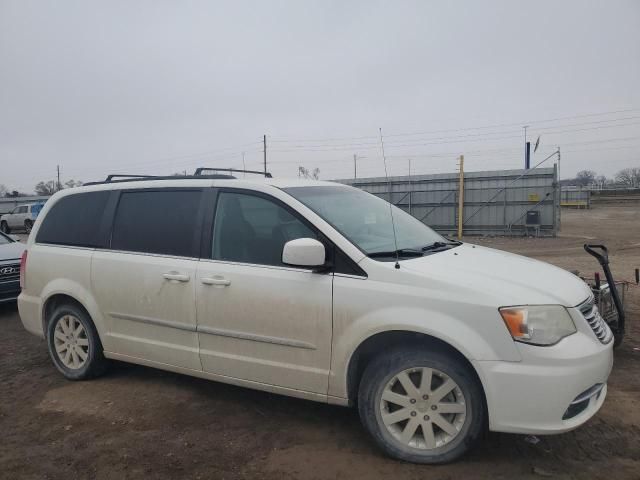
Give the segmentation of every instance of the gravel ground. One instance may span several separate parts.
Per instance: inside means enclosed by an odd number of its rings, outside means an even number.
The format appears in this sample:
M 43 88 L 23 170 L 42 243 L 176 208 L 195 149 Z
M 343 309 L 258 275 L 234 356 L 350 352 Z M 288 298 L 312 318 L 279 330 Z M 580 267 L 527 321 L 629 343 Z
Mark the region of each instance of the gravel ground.
M 624 345 L 617 351 L 608 396 L 603 408 L 591 421 L 574 432 L 551 437 L 531 438 L 517 435 L 489 434 L 480 446 L 456 464 L 434 467 L 405 464 L 384 457 L 363 432 L 355 410 L 282 397 L 132 365 L 115 364 L 107 376 L 91 382 L 70 382 L 63 379 L 50 363 L 43 341 L 24 332 L 14 303 L 0 306 L 0 439 L 0 478 L 88 478 L 111 479 L 140 478 L 250 478 L 451 479 L 574 478 L 640 479 L 640 289 L 632 286 L 627 304 L 631 324 Z M 631 280 L 634 267 L 640 266 L 640 206 L 636 204 L 598 206 L 592 210 L 563 211 L 563 235 L 553 239 L 474 238 L 470 241 L 548 261 L 565 268 L 591 274 L 596 268 L 596 262 L 582 250 L 582 243 L 600 241 L 610 246 L 614 275 Z

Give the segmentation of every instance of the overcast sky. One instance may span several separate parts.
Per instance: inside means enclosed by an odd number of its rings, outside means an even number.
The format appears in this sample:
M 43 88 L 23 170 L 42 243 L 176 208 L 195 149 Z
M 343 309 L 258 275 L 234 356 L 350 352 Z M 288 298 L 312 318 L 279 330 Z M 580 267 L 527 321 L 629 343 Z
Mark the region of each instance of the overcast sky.
M 390 175 L 406 174 L 411 160 L 412 173 L 453 172 L 457 156 L 464 153 L 467 171 L 523 167 L 523 125 L 529 125 L 529 138 L 541 137 L 541 147 L 533 158 L 534 163 L 561 146 L 563 178 L 585 167 L 610 176 L 622 168 L 640 165 L 640 1 L 373 1 L 232 1 L 50 1 L 0 0 L 0 184 L 31 193 L 36 182 L 54 178 L 59 163 L 63 182 L 71 178 L 90 182 L 116 172 L 168 174 L 200 166 L 241 167 L 243 150 L 247 168 L 262 168 L 262 135 L 267 134 L 268 168 L 277 176 L 296 176 L 298 165 L 320 168 L 322 179 L 352 177 L 354 153 L 359 155 L 358 176 L 384 175 L 377 130 L 383 131 Z

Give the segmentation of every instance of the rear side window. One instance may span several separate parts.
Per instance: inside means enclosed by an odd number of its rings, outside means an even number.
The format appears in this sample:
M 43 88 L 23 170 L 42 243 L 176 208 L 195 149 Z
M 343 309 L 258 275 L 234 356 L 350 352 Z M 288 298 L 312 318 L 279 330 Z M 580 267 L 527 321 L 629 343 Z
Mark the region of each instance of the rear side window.
M 109 191 L 100 191 L 74 194 L 64 197 L 54 204 L 43 220 L 36 237 L 36 242 L 61 245 L 89 247 L 102 247 L 99 235 L 99 227 L 105 205 L 109 196 Z
M 112 233 L 111 248 L 116 250 L 190 257 L 196 257 L 194 240 L 198 221 L 198 213 L 201 196 L 201 190 L 163 190 L 159 191 L 122 192 L 117 208 Z

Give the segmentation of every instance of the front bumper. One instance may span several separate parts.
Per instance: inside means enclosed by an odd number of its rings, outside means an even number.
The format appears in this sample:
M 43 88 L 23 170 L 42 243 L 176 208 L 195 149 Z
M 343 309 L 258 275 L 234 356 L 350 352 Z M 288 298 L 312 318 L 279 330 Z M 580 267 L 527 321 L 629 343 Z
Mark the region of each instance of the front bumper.
M 16 300 L 20 293 L 20 289 L 19 278 L 6 281 L 0 281 L 0 303 Z
M 517 343 L 522 357 L 522 362 L 484 361 L 473 361 L 474 365 L 481 378 L 485 391 L 489 416 L 489 428 L 493 431 L 528 434 L 549 434 L 562 433 L 573 429 L 584 423 L 598 411 L 606 397 L 606 383 L 612 367 L 613 360 L 612 341 L 607 345 L 600 344 L 590 331 L 579 331 L 550 347 L 540 347 Z M 575 407 L 576 399 L 581 400 L 579 408 Z M 573 402 L 575 406 L 569 410 Z

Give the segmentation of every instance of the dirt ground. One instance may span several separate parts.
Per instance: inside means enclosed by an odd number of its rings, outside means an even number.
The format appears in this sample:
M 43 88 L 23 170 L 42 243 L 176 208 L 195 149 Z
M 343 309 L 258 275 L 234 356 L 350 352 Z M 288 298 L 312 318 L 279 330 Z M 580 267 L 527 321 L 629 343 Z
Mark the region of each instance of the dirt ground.
M 413 465 L 390 460 L 380 453 L 364 433 L 355 410 L 282 397 L 127 364 L 115 364 L 108 375 L 95 381 L 75 383 L 64 380 L 51 364 L 43 341 L 24 332 L 14 303 L 0 307 L 0 478 L 87 478 L 110 479 L 141 478 L 227 478 L 305 479 L 344 478 L 444 479 L 582 478 L 640 479 L 640 287 L 631 287 L 627 301 L 630 326 L 624 345 L 617 351 L 608 396 L 602 409 L 591 421 L 574 432 L 551 437 L 530 437 L 492 433 L 472 452 L 456 464 L 434 467 Z M 631 280 L 634 267 L 640 266 L 640 204 L 596 206 L 593 210 L 563 210 L 561 236 L 551 239 L 473 238 L 472 242 L 523 254 L 586 273 L 596 270 L 596 261 L 582 250 L 582 243 L 602 241 L 610 247 L 614 275 Z

